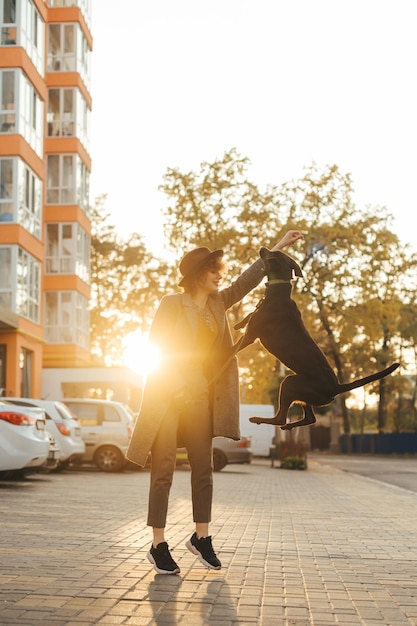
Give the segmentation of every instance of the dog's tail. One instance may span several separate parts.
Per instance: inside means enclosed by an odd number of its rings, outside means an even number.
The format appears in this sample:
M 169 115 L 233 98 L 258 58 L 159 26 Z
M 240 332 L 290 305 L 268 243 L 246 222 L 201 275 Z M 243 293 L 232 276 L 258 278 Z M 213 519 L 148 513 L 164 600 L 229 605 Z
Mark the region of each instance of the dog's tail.
M 339 385 L 339 389 L 338 394 L 347 392 L 356 388 L 361 387 L 367 384 L 383 378 L 389 375 L 399 367 L 400 363 L 395 363 L 390 366 L 384 369 L 373 374 L 349 383 Z

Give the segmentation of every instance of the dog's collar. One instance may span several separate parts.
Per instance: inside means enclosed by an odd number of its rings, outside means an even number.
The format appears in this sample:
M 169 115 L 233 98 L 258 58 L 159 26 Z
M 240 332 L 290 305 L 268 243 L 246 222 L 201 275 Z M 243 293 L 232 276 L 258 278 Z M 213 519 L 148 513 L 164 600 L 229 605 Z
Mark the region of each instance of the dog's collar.
M 291 284 L 292 281 L 290 280 L 278 279 L 271 279 L 273 280 L 268 280 L 266 284 L 267 286 L 277 284 Z

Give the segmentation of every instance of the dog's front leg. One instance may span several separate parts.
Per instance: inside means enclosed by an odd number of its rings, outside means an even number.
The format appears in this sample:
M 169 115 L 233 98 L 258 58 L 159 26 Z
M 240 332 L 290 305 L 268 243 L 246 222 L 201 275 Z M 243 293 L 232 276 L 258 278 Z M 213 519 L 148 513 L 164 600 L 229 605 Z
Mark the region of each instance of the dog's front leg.
M 304 414 L 304 418 L 295 422 L 286 424 L 281 426 L 281 430 L 291 430 L 294 428 L 306 425 L 310 425 L 316 422 L 316 418 L 313 410 L 310 405 L 303 405 Z

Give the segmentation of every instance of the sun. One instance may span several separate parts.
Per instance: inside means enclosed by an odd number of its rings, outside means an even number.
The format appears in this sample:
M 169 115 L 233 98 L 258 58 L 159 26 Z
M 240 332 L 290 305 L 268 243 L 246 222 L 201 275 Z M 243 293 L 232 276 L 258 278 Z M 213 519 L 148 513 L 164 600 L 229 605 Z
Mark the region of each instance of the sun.
M 152 371 L 156 368 L 160 360 L 160 357 L 157 349 L 149 340 L 148 336 L 139 331 L 136 331 L 126 336 L 123 341 L 123 357 L 124 365 L 145 378 Z

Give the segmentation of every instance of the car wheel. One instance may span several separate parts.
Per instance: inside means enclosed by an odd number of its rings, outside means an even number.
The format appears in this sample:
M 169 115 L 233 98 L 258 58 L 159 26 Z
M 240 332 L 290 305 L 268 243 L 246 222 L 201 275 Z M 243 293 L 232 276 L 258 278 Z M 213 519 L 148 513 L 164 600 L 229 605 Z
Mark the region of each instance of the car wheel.
M 103 446 L 97 450 L 94 456 L 94 462 L 96 466 L 100 471 L 109 472 L 120 472 L 123 468 L 125 464 L 125 460 L 123 454 L 116 448 L 112 446 Z
M 213 463 L 214 471 L 221 471 L 227 464 L 227 458 L 223 451 L 222 451 L 218 449 L 214 449 L 213 452 Z

